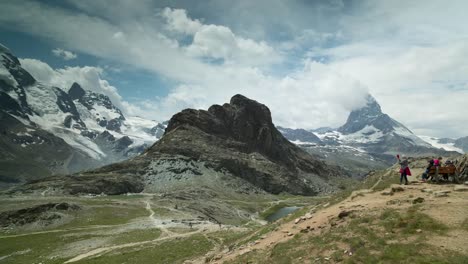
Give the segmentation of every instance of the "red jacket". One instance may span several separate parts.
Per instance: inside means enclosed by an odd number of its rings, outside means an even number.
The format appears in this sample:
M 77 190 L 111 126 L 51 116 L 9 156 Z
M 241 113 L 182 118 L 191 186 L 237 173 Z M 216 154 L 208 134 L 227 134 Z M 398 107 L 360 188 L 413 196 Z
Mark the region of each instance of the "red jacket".
M 411 176 L 411 172 L 409 168 L 410 167 L 407 167 L 403 170 L 404 169 L 400 169 L 400 173 L 406 172 L 407 177 L 408 176 Z

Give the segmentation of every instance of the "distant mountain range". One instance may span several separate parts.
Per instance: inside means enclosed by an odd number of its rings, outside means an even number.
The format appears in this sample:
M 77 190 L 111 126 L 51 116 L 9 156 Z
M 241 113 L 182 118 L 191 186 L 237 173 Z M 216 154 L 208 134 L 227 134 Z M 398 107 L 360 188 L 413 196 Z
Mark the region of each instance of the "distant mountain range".
M 163 137 L 141 155 L 125 161 L 113 164 L 94 170 L 68 176 L 56 176 L 32 182 L 15 190 L 21 192 L 40 192 L 48 189 L 48 194 L 88 194 L 120 194 L 130 192 L 171 193 L 221 193 L 225 195 L 232 193 L 268 193 L 275 194 L 286 193 L 302 195 L 313 195 L 334 192 L 337 188 L 337 180 L 348 175 L 339 167 L 329 165 L 315 156 L 309 154 L 283 137 L 273 124 L 269 109 L 264 105 L 240 95 L 236 95 L 225 105 L 213 105 L 207 110 L 186 109 L 174 115 L 170 120 Z
M 138 117 L 126 117 L 119 108 L 115 106 L 108 96 L 85 89 L 78 83 L 74 83 L 69 87 L 55 87 L 39 82 L 21 66 L 20 62 L 7 47 L 0 45 L 0 135 L 0 187 L 57 174 L 67 174 L 91 169 L 137 156 L 161 138 L 169 122 L 160 123 Z M 382 112 L 380 106 L 374 98 L 369 95 L 365 106 L 351 112 L 346 123 L 337 129 L 323 127 L 315 130 L 295 129 L 277 127 L 278 131 L 290 141 L 302 147 L 308 152 L 318 156 L 330 163 L 338 165 L 349 171 L 355 171 L 362 174 L 373 168 L 382 168 L 395 161 L 393 155 L 399 153 L 413 155 L 444 155 L 454 153 L 449 151 L 468 151 L 468 137 L 455 140 L 424 137 L 420 138 L 403 125 Z
M 382 168 L 387 166 L 395 161 L 394 154 L 404 154 L 414 156 L 449 155 L 457 154 L 463 152 L 463 146 L 468 146 L 466 138 L 451 141 L 445 138 L 445 144 L 433 144 L 438 140 L 436 139 L 429 141 L 426 137 L 422 138 L 417 136 L 410 130 L 401 123 L 382 112 L 381 108 L 377 101 L 370 95 L 368 95 L 366 105 L 351 112 L 345 124 L 336 129 L 325 127 L 313 130 L 295 129 L 291 129 L 279 127 L 279 130 L 288 140 L 301 146 L 310 152 L 320 155 L 328 160 L 335 161 L 338 165 L 351 168 L 351 170 L 361 168 L 365 170 L 374 165 Z M 446 146 L 453 146 L 450 148 Z
M 161 123 L 137 117 L 125 117 L 106 95 L 84 89 L 76 82 L 70 87 L 55 87 L 36 81 L 33 76 L 23 69 L 18 59 L 5 47 L 0 44 L 0 131 L 1 135 L 0 144 L 0 186 L 4 184 L 36 179 L 53 174 L 66 174 L 96 167 L 126 159 L 140 153 L 160 138 L 164 132 L 167 123 Z
M 460 153 L 467 153 L 468 151 L 468 137 L 462 137 L 457 139 L 445 138 L 439 138 L 427 136 L 420 136 L 422 139 L 429 143 L 433 146 L 437 148 L 440 148 L 451 151 L 456 151 Z

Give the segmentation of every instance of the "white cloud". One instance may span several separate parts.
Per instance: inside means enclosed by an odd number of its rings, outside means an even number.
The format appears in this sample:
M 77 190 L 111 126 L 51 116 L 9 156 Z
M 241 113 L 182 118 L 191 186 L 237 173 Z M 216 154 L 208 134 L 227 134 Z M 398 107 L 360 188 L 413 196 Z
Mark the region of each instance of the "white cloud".
M 109 84 L 110 83 L 102 78 L 103 73 L 103 69 L 96 67 L 85 66 L 83 67 L 67 67 L 59 69 L 53 69 L 46 63 L 39 60 L 25 58 L 27 59 L 20 59 L 20 62 L 23 68 L 27 71 L 37 80 L 45 84 L 58 87 L 67 92 L 74 82 L 76 82 L 85 89 L 104 94 L 108 96 L 114 104 L 124 112 L 128 112 L 126 107 L 130 105 L 121 99 L 123 98 L 119 94 L 117 88 Z
M 204 27 L 199 31 L 195 33 L 192 44 L 187 48 L 189 54 L 194 56 L 209 57 L 217 59 L 231 59 L 238 49 L 235 36 L 229 28 L 222 26 L 209 25 Z
M 303 68 L 286 76 L 280 78 L 267 75 L 255 68 L 224 68 L 220 75 L 215 76 L 202 85 L 183 84 L 172 90 L 166 97 L 153 100 L 151 110 L 168 119 L 173 113 L 174 109 L 178 110 L 189 107 L 204 109 L 215 103 L 222 104 L 229 101 L 232 95 L 240 93 L 267 105 L 271 110 L 275 123 L 285 126 L 299 128 L 315 128 L 326 124 L 334 126 L 338 126 L 344 123 L 349 112 L 365 104 L 365 97 L 368 92 L 367 88 L 360 83 L 334 72 L 329 66 L 313 61 L 305 61 Z M 341 87 L 338 92 L 335 87 Z
M 178 9 L 164 8 L 161 14 L 166 19 L 166 29 L 171 33 L 178 33 L 193 36 L 193 42 L 184 47 L 189 56 L 213 59 L 222 59 L 225 63 L 230 64 L 235 63 L 252 66 L 272 63 L 280 60 L 279 54 L 270 46 L 265 41 L 259 42 L 238 36 L 228 27 L 219 25 L 209 24 L 202 24 L 199 20 L 188 17 L 186 10 Z
M 55 56 L 59 57 L 65 60 L 69 60 L 76 59 L 77 57 L 77 55 L 69 51 L 68 51 L 58 48 L 54 49 L 53 48 L 52 52 Z
M 173 9 L 166 7 L 160 14 L 168 21 L 166 26 L 168 30 L 173 31 L 180 33 L 193 35 L 202 28 L 202 24 L 198 19 L 193 20 L 188 17 L 186 10 L 180 9 Z
M 468 16 L 464 15 L 468 7 L 465 1 L 363 1 L 352 5 L 338 1 L 331 5 L 288 1 L 271 0 L 267 1 L 236 1 L 228 2 L 212 1 L 205 5 L 189 3 L 197 12 L 180 8 L 180 2 L 171 2 L 176 8 L 157 8 L 150 1 L 134 2 L 121 1 L 108 7 L 100 1 L 75 1 L 79 11 L 72 11 L 37 2 L 25 1 L 3 2 L 0 11 L 0 25 L 45 38 L 65 48 L 150 71 L 176 83 L 166 96 L 148 100 L 137 107 L 129 104 L 126 108 L 153 118 L 160 116 L 166 118 L 185 107 L 206 107 L 214 103 L 226 102 L 233 94 L 242 93 L 268 105 L 278 124 L 296 127 L 336 126 L 344 122 L 350 110 L 362 104 L 363 95 L 369 90 L 382 105 L 383 110 L 415 131 L 436 136 L 466 136 L 468 124 L 463 113 L 463 102 L 468 100 L 467 88 L 468 56 Z M 444 120 L 449 123 L 442 127 L 435 124 Z

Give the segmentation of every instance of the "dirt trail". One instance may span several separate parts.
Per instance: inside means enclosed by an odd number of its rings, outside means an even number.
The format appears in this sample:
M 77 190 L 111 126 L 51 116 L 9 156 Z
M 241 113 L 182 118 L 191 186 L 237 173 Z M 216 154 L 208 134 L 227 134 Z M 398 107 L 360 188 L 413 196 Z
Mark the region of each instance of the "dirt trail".
M 56 229 L 44 231 L 41 231 L 26 233 L 11 235 L 0 236 L 0 239 L 27 236 L 45 234 L 52 233 L 69 232 L 78 231 L 89 230 L 107 228 L 115 228 L 128 226 L 147 222 L 147 220 L 143 220 L 141 221 L 135 221 L 127 223 L 122 224 L 108 225 L 92 225 L 81 227 L 72 228 L 64 229 Z
M 398 186 L 392 185 L 392 187 L 402 187 L 403 191 L 393 193 L 393 195 L 382 195 L 382 192 L 374 192 L 373 190 L 378 184 L 380 180 L 369 189 L 358 190 L 354 192 L 342 202 L 330 206 L 326 205 L 322 205 L 314 212 L 313 208 L 310 213 L 312 217 L 299 220 L 297 219 L 283 224 L 273 231 L 264 236 L 264 239 L 257 240 L 253 245 L 242 246 L 229 252 L 218 253 L 211 263 L 222 263 L 252 251 L 270 249 L 275 245 L 290 239 L 301 230 L 306 229 L 313 230 L 310 234 L 319 235 L 324 231 L 329 229 L 331 225 L 331 221 L 336 219 L 340 212 L 349 211 L 359 212 L 374 211 L 385 208 L 397 208 L 401 209 L 411 206 L 414 199 L 418 197 L 424 197 L 427 207 L 423 212 L 434 218 L 443 221 L 445 224 L 459 226 L 464 219 L 468 218 L 468 211 L 464 210 L 468 205 L 468 192 L 454 192 L 454 185 L 438 185 L 423 183 L 415 183 L 405 186 Z M 467 236 L 454 236 L 455 241 L 454 244 L 465 245 L 460 248 L 468 249 L 468 240 Z M 449 197 L 435 197 L 434 193 L 438 191 L 450 191 Z M 422 192 L 423 189 L 431 189 L 431 192 Z M 451 219 L 447 219 L 446 215 L 450 213 Z M 450 207 L 446 206 L 448 202 L 452 205 Z M 387 202 L 392 201 L 390 206 Z M 453 212 L 446 211 L 451 209 Z M 384 178 L 389 175 L 383 175 Z
M 180 234 L 171 231 L 167 228 L 175 227 L 180 228 L 184 228 L 188 229 L 190 227 L 183 223 L 166 222 L 167 220 L 158 219 L 155 215 L 155 213 L 151 206 L 150 200 L 145 201 L 145 208 L 149 213 L 148 217 L 153 224 L 154 227 L 158 228 L 163 232 L 159 238 L 152 240 L 137 242 L 109 246 L 97 248 L 87 252 L 78 255 L 72 258 L 64 263 L 70 263 L 85 259 L 90 257 L 104 254 L 114 250 L 138 246 L 148 244 L 155 243 L 159 243 L 167 240 L 174 239 L 178 239 L 191 236 L 195 234 L 202 233 L 206 234 L 210 232 L 219 231 L 220 228 L 218 224 L 207 222 L 208 221 L 197 223 L 197 229 L 194 228 L 194 231 Z
M 160 229 L 161 231 L 161 236 L 165 237 L 166 236 L 173 236 L 174 234 L 174 232 L 170 231 L 162 220 L 158 219 L 154 217 L 155 213 L 151 206 L 151 205 L 150 201 L 145 201 L 146 206 L 145 209 L 150 213 L 149 218 L 152 222 L 154 226 L 155 227 Z
M 202 229 L 199 229 L 192 232 L 182 234 L 178 234 L 172 233 L 172 235 L 167 236 L 158 238 L 158 239 L 139 242 L 128 243 L 124 244 L 105 247 L 98 248 L 85 253 L 79 255 L 63 263 L 70 263 L 78 261 L 92 256 L 96 256 L 113 250 L 131 247 L 142 245 L 146 244 L 159 242 L 171 239 L 187 237 L 199 233 L 203 231 Z

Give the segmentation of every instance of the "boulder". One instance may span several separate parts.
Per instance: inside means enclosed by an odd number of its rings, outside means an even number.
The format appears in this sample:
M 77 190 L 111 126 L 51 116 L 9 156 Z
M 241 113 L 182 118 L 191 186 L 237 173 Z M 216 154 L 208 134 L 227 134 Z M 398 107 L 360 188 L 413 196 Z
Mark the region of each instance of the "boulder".
M 412 203 L 415 204 L 422 203 L 426 200 L 425 199 L 421 197 L 417 197 L 419 198 L 414 199 Z
M 421 192 L 429 193 L 433 193 L 433 189 L 429 189 L 425 188 L 426 189 L 422 189 Z
M 461 192 L 467 192 L 468 190 L 468 186 L 458 185 L 454 187 L 454 191 Z
M 448 197 L 448 192 L 442 191 L 436 191 L 438 192 L 434 192 L 434 197 Z
M 400 186 L 392 186 L 391 188 L 392 192 L 403 192 L 404 190 L 404 188 Z
M 387 195 L 390 196 L 388 195 L 393 195 L 393 191 L 391 190 L 386 190 L 382 192 L 381 191 L 381 195 Z
M 338 218 L 341 219 L 346 218 L 344 217 L 350 216 L 348 215 L 352 212 L 350 211 L 342 211 L 338 214 Z

